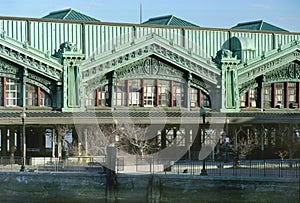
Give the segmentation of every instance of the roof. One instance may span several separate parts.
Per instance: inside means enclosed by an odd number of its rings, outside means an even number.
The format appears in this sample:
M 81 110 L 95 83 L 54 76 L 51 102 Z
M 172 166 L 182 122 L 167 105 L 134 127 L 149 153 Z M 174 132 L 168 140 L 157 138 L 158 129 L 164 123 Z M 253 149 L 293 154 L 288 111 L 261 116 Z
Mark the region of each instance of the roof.
M 142 23 L 145 24 L 162 25 L 180 26 L 186 26 L 199 27 L 199 26 L 184 20 L 177 17 L 173 15 L 165 15 L 167 16 L 163 16 L 151 18 L 147 21 Z
M 96 19 L 81 13 L 74 10 L 75 9 L 69 8 L 70 9 L 66 9 L 52 12 L 42 18 L 53 19 L 69 20 L 86 21 L 94 21 L 98 22 L 101 20 Z
M 235 29 L 252 30 L 258 30 L 271 31 L 275 31 L 288 32 L 287 30 L 283 29 L 268 23 L 263 21 L 264 20 L 257 20 L 259 21 L 255 21 L 240 23 L 230 29 Z

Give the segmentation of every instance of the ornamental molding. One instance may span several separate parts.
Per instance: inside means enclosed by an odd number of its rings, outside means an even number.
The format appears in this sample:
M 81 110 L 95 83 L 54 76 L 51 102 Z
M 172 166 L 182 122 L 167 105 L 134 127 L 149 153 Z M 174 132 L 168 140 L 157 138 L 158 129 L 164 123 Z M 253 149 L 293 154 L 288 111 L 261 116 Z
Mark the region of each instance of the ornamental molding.
M 200 56 L 195 54 L 181 46 L 173 44 L 169 41 L 158 36 L 154 34 L 152 34 L 142 38 L 135 39 L 134 43 L 128 43 L 127 45 L 123 45 L 119 47 L 116 47 L 112 50 L 101 54 L 89 60 L 86 60 L 82 65 L 82 78 L 84 83 L 100 75 L 104 75 L 109 72 L 116 71 L 120 68 L 126 66 L 149 56 L 154 55 L 182 69 L 186 72 L 189 72 L 199 77 L 203 78 L 210 83 L 217 84 L 218 80 L 220 76 L 220 70 L 216 68 L 213 62 L 209 61 Z
M 29 72 L 27 78 L 26 77 L 26 82 L 28 82 L 35 85 L 39 87 L 49 94 L 51 94 L 52 96 L 53 88 L 55 85 L 54 83 L 49 80 L 48 80 L 45 78 L 39 76 L 33 73 Z
M 29 70 L 35 71 L 42 75 L 56 81 L 60 81 L 61 79 L 62 66 L 59 61 L 49 55 L 49 53 L 44 53 L 29 46 L 26 42 L 22 43 L 6 36 L 5 37 L 1 36 L 0 39 L 0 57 L 10 61 L 23 67 L 25 67 Z
M 291 63 L 285 65 L 281 68 L 268 73 L 264 77 L 264 82 L 268 83 L 284 81 L 299 81 L 300 79 L 300 65 L 296 63 L 291 62 Z
M 134 62 L 121 68 L 120 68 L 114 72 L 116 80 L 145 79 L 154 79 L 152 78 L 158 79 L 162 79 L 171 80 L 179 82 L 184 82 L 184 72 L 181 71 L 157 59 L 151 57 L 147 57 L 145 58 Z
M 263 53 L 263 55 L 252 60 L 248 62 L 238 65 L 238 76 L 239 86 L 243 86 L 243 84 L 255 79 L 260 76 L 266 75 L 271 72 L 275 72 L 288 64 L 293 61 L 300 61 L 300 47 L 299 42 L 295 41 L 292 42 L 279 49 L 273 50 L 268 53 Z
M 109 78 L 106 74 L 105 76 L 98 77 L 93 79 L 94 80 L 91 80 L 84 84 L 85 88 L 85 92 L 87 96 L 88 95 L 97 88 L 98 88 L 107 84 L 109 84 Z
M 239 96 L 241 96 L 247 92 L 248 90 L 253 89 L 258 87 L 258 83 L 255 81 L 250 81 L 250 82 L 246 84 L 244 83 L 242 87 L 239 88 Z
M 19 74 L 20 68 L 10 64 L 9 62 L 5 61 L 4 60 L 0 58 L 0 73 L 5 74 L 3 75 L 7 74 L 15 77 L 19 76 Z

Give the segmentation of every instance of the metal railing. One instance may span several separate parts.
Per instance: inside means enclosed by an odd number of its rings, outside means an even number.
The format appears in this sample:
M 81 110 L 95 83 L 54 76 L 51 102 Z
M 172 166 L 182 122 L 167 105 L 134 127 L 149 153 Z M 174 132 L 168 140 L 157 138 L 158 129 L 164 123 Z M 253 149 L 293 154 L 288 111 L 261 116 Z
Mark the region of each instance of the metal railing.
M 287 177 L 294 178 L 300 177 L 300 159 L 291 159 L 281 160 L 276 159 L 272 160 L 241 160 L 237 166 L 237 162 L 221 162 L 209 160 L 206 160 L 205 164 L 205 168 L 209 176 L 232 176 L 255 177 Z M 134 160 L 131 159 L 129 164 L 127 157 L 117 157 L 116 162 L 116 171 L 119 173 L 130 173 L 134 172 L 143 173 L 178 174 L 189 175 L 200 175 L 203 165 L 203 161 L 191 161 L 187 160 L 175 162 L 171 160 L 157 160 L 152 157 L 138 157 Z M 50 172 L 95 172 L 100 173 L 105 171 L 106 157 L 104 156 L 92 157 L 72 157 L 62 160 L 50 157 L 42 157 L 26 158 L 26 171 Z M 0 156 L 0 171 L 20 171 L 21 165 L 21 157 L 14 157 Z
M 224 163 L 225 162 L 207 161 L 205 162 L 206 170 L 209 176 L 232 176 L 255 177 L 263 177 L 261 176 L 270 177 L 299 177 L 300 167 L 300 159 L 294 159 L 292 160 L 245 160 L 241 161 L 238 165 L 234 162 L 230 162 Z M 177 174 L 182 174 L 199 175 L 203 167 L 202 164 L 204 163 L 201 161 L 178 161 L 172 166 L 170 172 Z

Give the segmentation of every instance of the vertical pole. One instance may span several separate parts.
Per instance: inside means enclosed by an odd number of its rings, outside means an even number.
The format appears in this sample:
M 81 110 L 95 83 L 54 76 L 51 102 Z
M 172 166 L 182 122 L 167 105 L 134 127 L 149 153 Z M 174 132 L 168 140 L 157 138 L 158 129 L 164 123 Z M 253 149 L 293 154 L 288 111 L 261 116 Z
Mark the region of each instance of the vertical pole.
M 53 128 L 52 131 L 52 157 L 55 158 L 55 144 L 56 140 L 55 133 L 55 128 Z
M 21 138 L 22 148 L 22 154 L 21 167 L 20 171 L 25 171 L 26 159 L 26 140 L 25 129 L 26 131 L 25 124 L 25 119 L 26 115 L 25 111 L 25 107 L 24 107 L 21 114 L 22 124 L 22 134 Z
M 203 129 L 202 131 L 203 135 L 202 133 L 203 137 L 202 142 L 200 142 L 201 144 L 201 149 L 205 144 L 205 122 L 206 124 L 205 119 L 206 113 L 204 108 L 202 106 L 200 109 L 200 116 L 202 116 L 203 122 Z M 205 165 L 205 156 L 203 159 L 203 166 L 200 174 L 201 176 L 205 176 L 208 175 L 208 174 L 205 167 L 206 163 Z

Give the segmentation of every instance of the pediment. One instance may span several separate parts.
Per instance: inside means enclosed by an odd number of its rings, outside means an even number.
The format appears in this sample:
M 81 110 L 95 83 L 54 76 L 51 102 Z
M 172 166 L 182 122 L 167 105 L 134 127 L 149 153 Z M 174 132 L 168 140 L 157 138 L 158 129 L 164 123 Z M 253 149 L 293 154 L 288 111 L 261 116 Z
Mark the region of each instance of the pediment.
M 26 43 L 22 43 L 20 42 L 5 36 L 2 34 L 0 37 L 0 57 L 17 65 L 21 67 L 24 67 L 29 70 L 45 77 L 52 80 L 57 81 L 61 80 L 62 66 L 56 58 L 50 56 L 50 54 L 41 52 L 31 47 Z
M 269 74 L 280 71 L 283 67 L 288 66 L 292 62 L 300 62 L 300 42 L 294 41 L 284 46 L 266 53 L 264 53 L 260 56 L 252 60 L 245 63 L 239 65 L 238 70 L 238 75 L 239 85 L 241 86 L 254 80 L 259 77 L 265 77 L 265 75 L 271 75 Z
M 82 65 L 82 76 L 83 82 L 87 83 L 100 76 L 101 77 L 112 71 L 116 71 L 121 68 L 130 64 L 133 64 L 142 59 L 152 56 L 159 58 L 179 68 L 184 71 L 205 79 L 208 83 L 217 84 L 220 76 L 220 70 L 216 68 L 215 64 L 183 47 L 172 43 L 172 42 L 153 34 L 142 38 L 141 38 L 129 44 L 114 48 L 113 50 L 101 54 L 91 59 L 85 61 Z

